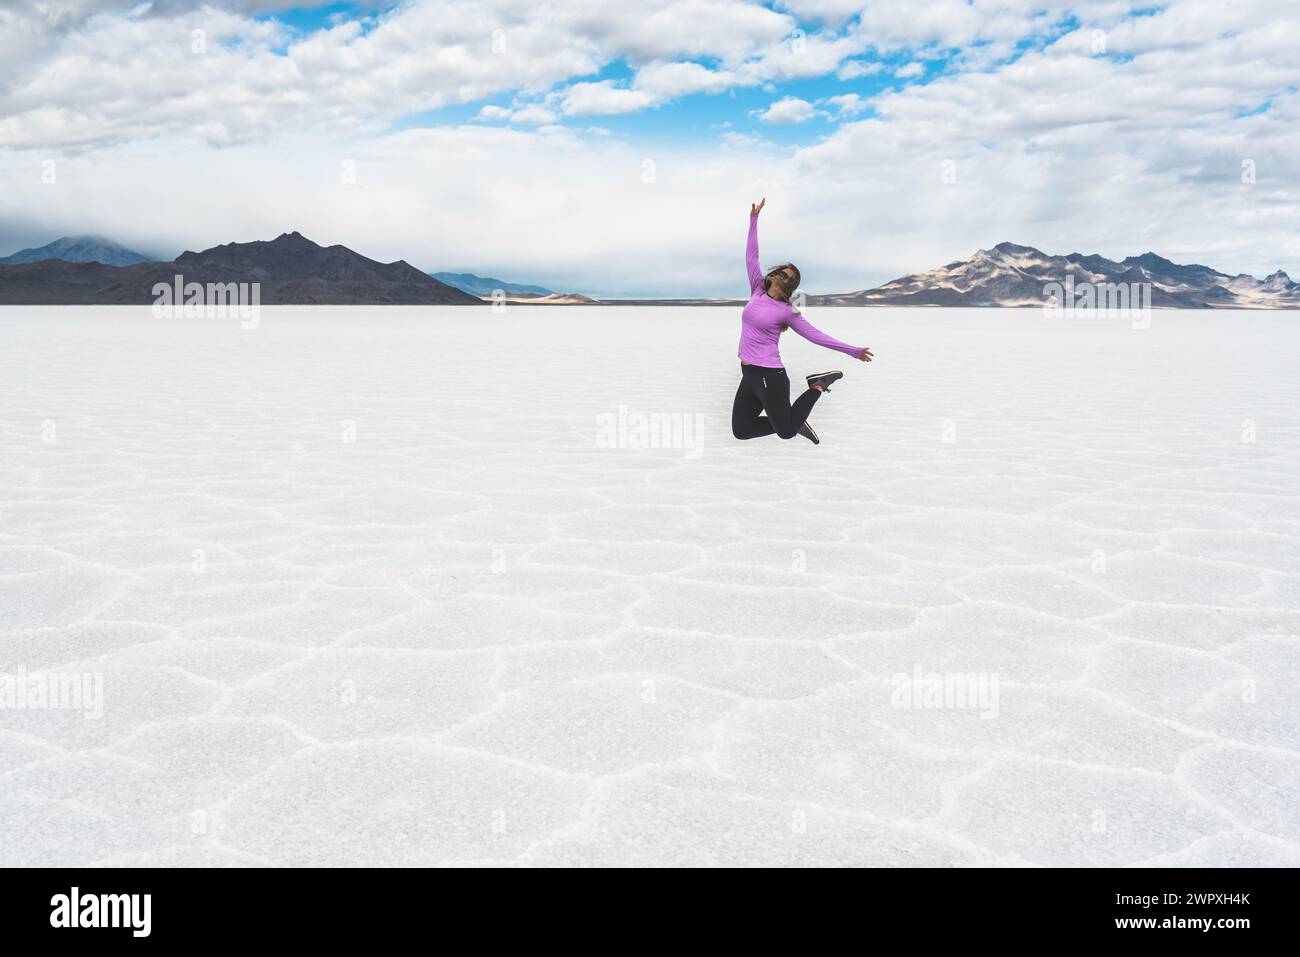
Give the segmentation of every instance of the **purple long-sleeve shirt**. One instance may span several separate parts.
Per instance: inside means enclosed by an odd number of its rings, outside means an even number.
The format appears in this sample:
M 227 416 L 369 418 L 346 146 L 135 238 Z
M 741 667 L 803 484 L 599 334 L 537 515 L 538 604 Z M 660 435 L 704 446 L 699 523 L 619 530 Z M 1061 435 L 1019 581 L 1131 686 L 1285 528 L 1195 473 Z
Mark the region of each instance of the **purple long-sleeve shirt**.
M 792 328 L 797 333 L 815 344 L 860 358 L 864 348 L 841 342 L 815 328 L 796 312 L 789 303 L 774 299 L 767 295 L 764 286 L 764 275 L 760 268 L 757 231 L 758 214 L 751 214 L 746 253 L 746 261 L 752 296 L 742 312 L 742 325 L 738 356 L 743 363 L 771 368 L 783 368 L 778 346 L 779 337 L 786 328 Z

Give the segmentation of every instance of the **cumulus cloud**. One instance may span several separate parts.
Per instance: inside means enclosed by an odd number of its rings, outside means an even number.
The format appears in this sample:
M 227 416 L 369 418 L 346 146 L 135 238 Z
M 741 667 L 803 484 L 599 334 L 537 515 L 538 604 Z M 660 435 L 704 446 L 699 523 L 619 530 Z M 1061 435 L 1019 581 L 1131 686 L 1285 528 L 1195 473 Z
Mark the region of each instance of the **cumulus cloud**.
M 276 23 L 210 7 L 183 10 L 174 16 L 93 16 L 72 32 L 41 34 L 45 57 L 25 70 L 7 62 L 0 69 L 0 145 L 53 148 L 107 144 L 172 133 L 197 133 L 221 143 L 251 142 L 283 129 L 378 127 L 391 118 L 518 90 L 542 90 L 573 76 L 595 73 L 606 60 L 593 44 L 581 38 L 555 43 L 556 26 L 545 16 L 528 17 L 529 4 L 499 0 L 490 5 L 466 0 L 443 0 L 438 5 L 411 4 L 379 16 L 366 31 L 354 20 L 294 40 Z
M 854 116 L 864 111 L 868 105 L 868 101 L 855 93 L 827 97 L 823 102 L 836 110 L 839 117 L 845 117 Z
M 540 105 L 534 104 L 522 108 L 514 112 L 510 117 L 511 122 L 527 124 L 554 124 L 558 116 L 552 111 Z
M 636 77 L 636 88 L 657 98 L 672 98 L 698 93 L 720 93 L 742 81 L 741 77 L 734 72 L 713 70 L 693 62 L 651 63 L 638 71 Z
M 564 94 L 562 111 L 566 115 L 609 115 L 639 111 L 656 101 L 653 95 L 645 91 L 619 87 L 612 81 L 573 84 Z
M 879 62 L 871 62 L 860 60 L 846 60 L 837 71 L 837 78 L 846 81 L 873 75 L 880 73 L 884 68 L 884 64 Z
M 810 21 L 822 23 L 831 26 L 839 26 L 860 14 L 865 5 L 864 0 L 779 0 L 778 7 L 796 16 L 802 21 Z
M 557 24 L 637 62 L 714 57 L 727 66 L 739 63 L 792 33 L 797 25 L 793 18 L 760 5 L 739 0 L 645 0 L 631 9 L 618 3 L 580 1 L 558 4 Z
M 758 112 L 759 118 L 768 123 L 779 124 L 802 123 L 819 114 L 816 108 L 808 101 L 795 97 L 787 96 L 773 103 L 766 110 Z
M 306 36 L 255 14 L 291 4 L 218 0 L 203 6 L 157 0 L 151 5 L 68 0 L 62 4 L 31 2 L 0 10 L 0 145 L 79 148 L 176 133 L 195 133 L 217 144 L 249 143 L 280 129 L 381 127 L 394 118 L 521 91 L 536 95 L 571 83 L 570 116 L 642 110 L 676 97 L 824 75 L 866 47 L 863 36 L 801 27 L 793 16 L 746 0 L 647 0 L 631 14 L 625 4 L 596 0 L 562 0 L 540 7 L 528 0 L 413 0 L 391 9 L 380 8 L 360 19 L 342 19 Z M 633 82 L 622 86 L 593 79 L 604 66 L 623 60 L 634 72 Z
M 870 4 L 863 3 L 858 23 L 861 33 L 871 38 L 872 47 L 881 50 L 893 50 L 929 46 L 952 49 L 993 40 L 1021 40 L 1080 14 L 1086 16 L 1102 4 L 1085 2 L 1071 4 L 1045 5 L 1039 0 L 930 0 L 922 5 L 904 0 L 881 0 Z M 1108 3 L 1111 8 L 1129 8 L 1129 3 Z

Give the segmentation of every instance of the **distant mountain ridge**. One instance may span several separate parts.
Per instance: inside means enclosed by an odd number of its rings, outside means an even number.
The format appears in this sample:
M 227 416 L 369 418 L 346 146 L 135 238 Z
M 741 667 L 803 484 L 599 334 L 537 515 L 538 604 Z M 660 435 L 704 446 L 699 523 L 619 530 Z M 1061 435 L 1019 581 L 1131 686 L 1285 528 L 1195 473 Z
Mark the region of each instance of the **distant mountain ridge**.
M 111 266 L 127 266 L 150 262 L 152 259 L 113 241 L 94 236 L 64 236 L 42 247 L 24 249 L 6 257 L 0 257 L 0 265 L 32 263 L 47 260 L 62 260 L 68 262 L 96 262 Z
M 94 262 L 69 262 L 58 260 L 0 266 L 0 304 L 151 304 L 157 298 L 152 290 L 157 283 L 172 285 L 177 275 L 183 275 L 185 283 L 260 283 L 260 302 L 264 305 L 301 304 L 483 304 L 482 299 L 440 282 L 404 261 L 382 264 L 340 245 L 321 247 L 294 230 L 269 241 L 224 244 L 199 252 L 185 251 L 172 262 L 156 262 L 117 267 Z
M 848 293 L 807 296 L 808 303 L 814 305 L 1038 306 L 1045 304 L 1044 285 L 1063 282 L 1072 275 L 1074 283 L 1151 283 L 1151 305 L 1160 308 L 1300 308 L 1300 286 L 1279 269 L 1262 281 L 1245 274 L 1231 276 L 1200 264 L 1178 265 L 1152 251 L 1117 262 L 1101 256 L 1074 253 L 1064 256 L 1048 255 L 1035 248 L 1003 242 L 989 250 L 980 250 L 967 260 L 958 260 L 928 271 L 906 275 L 877 288 Z
M 147 304 L 155 301 L 154 285 L 173 284 L 178 273 L 189 283 L 259 283 L 262 304 L 481 304 L 500 289 L 511 303 L 600 305 L 600 299 L 466 273 L 424 273 L 404 261 L 382 264 L 341 245 L 323 247 L 293 231 L 269 241 L 224 244 L 199 252 L 186 251 L 171 262 L 154 262 L 110 240 L 90 236 L 64 237 L 43 247 L 23 250 L 0 260 L 0 304 Z M 875 288 L 837 294 L 809 294 L 805 301 L 814 306 L 912 305 L 935 306 L 1043 307 L 1047 299 L 1043 288 L 1053 283 L 1151 284 L 1151 306 L 1167 308 L 1300 308 L 1300 285 L 1279 269 L 1261 281 L 1245 274 L 1232 276 L 1200 264 L 1180 265 L 1151 252 L 1114 261 L 1098 255 L 1048 255 L 1032 247 L 1005 242 L 932 270 L 907 275 Z M 734 300 L 685 298 L 653 300 L 604 300 L 610 305 L 726 305 Z
M 501 290 L 508 296 L 534 295 L 539 296 L 555 295 L 554 291 L 541 286 L 509 282 L 491 277 L 482 277 L 469 273 L 431 272 L 430 276 L 439 281 L 476 296 L 491 297 L 497 290 Z
M 503 297 L 499 300 L 493 297 L 485 297 L 485 301 L 501 301 L 507 303 L 523 305 L 600 305 L 605 304 L 600 300 L 577 293 L 551 293 L 545 296 L 538 296 L 529 294 Z

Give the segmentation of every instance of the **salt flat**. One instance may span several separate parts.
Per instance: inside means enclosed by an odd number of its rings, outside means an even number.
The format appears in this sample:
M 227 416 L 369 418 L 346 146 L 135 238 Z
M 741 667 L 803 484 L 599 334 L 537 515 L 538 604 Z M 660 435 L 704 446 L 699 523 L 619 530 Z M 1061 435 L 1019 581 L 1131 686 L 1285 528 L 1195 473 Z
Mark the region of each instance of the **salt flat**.
M 839 366 L 847 375 L 814 410 L 823 442 L 731 439 L 738 312 L 727 308 L 266 308 L 256 329 L 232 320 L 152 320 L 144 309 L 0 309 L 0 670 L 36 683 L 72 673 L 102 682 L 102 709 L 11 703 L 0 716 L 0 864 L 239 865 L 525 864 L 1300 865 L 1300 385 L 1300 315 L 1156 312 L 1148 330 L 1114 320 L 1048 320 L 1035 311 L 806 310 L 815 325 L 878 354 L 866 367 L 786 335 L 790 378 Z

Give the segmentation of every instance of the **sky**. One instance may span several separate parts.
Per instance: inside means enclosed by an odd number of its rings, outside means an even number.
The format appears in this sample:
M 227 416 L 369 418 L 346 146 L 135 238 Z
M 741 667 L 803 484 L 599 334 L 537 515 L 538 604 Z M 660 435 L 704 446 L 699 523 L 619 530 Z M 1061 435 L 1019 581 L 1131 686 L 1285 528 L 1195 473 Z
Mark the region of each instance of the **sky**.
M 467 272 L 605 297 L 736 296 L 746 292 L 743 251 L 750 202 L 766 196 L 761 235 L 764 266 L 794 260 L 810 293 L 861 290 L 1010 241 L 1057 253 L 1098 253 L 1117 259 L 1146 252 L 1261 277 L 1281 267 L 1300 279 L 1300 17 L 1296 0 L 1220 0 L 1036 2 L 1025 0 L 619 0 L 457 0 L 378 2 L 0 0 L 0 255 L 70 234 L 98 234 L 162 259 L 230 241 L 269 239 L 289 230 L 384 261 L 405 260 L 426 271 Z

